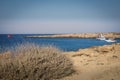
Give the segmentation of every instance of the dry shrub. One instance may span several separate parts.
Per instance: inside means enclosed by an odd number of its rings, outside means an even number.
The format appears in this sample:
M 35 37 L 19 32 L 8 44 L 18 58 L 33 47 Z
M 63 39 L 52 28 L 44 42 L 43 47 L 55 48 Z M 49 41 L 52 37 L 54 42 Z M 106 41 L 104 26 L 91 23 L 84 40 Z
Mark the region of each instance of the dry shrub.
M 66 57 L 64 56 L 66 55 L 62 55 L 60 50 L 56 48 L 50 46 L 48 47 L 40 47 L 36 45 L 32 44 L 30 45 L 23 45 L 18 47 L 14 52 L 14 56 L 9 59 L 1 60 L 0 63 L 0 79 L 5 80 L 49 80 L 61 78 L 70 74 L 73 72 L 73 69 L 71 61 Z

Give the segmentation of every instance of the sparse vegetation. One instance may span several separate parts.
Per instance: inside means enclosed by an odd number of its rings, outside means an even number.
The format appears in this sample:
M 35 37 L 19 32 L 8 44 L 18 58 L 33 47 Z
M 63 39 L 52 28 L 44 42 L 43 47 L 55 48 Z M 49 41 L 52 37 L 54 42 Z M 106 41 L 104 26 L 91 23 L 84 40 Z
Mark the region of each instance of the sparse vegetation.
M 23 45 L 22 45 L 16 48 L 14 51 L 1 54 L 0 59 L 0 80 L 49 80 L 61 78 L 68 75 L 72 73 L 73 71 L 72 63 L 71 62 L 65 55 L 61 54 L 61 51 L 58 49 L 50 46 L 46 47 L 41 47 L 34 44 L 27 44 Z

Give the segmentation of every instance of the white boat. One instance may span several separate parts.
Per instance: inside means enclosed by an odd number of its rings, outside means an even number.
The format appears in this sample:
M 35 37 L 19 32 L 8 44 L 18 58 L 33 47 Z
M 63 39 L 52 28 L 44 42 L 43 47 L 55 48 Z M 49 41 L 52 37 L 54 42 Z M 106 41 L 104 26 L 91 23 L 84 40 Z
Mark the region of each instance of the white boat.
M 112 38 L 106 39 L 101 33 L 98 37 L 98 38 L 95 39 L 102 40 L 103 40 L 107 42 L 115 42 L 117 41 Z
M 106 39 L 101 33 L 98 38 L 95 38 L 101 40 L 106 40 Z
M 116 42 L 116 40 L 112 39 L 109 39 L 104 41 L 108 42 Z

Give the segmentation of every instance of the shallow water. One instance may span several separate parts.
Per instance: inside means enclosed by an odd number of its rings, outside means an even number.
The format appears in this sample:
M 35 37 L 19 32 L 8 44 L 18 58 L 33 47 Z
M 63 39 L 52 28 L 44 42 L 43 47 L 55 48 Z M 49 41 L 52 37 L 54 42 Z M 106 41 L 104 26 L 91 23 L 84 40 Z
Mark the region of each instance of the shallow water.
M 51 35 L 49 34 L 15 34 L 11 36 L 13 37 L 8 38 L 8 35 L 6 34 L 0 34 L 0 52 L 4 51 L 10 48 L 14 48 L 15 46 L 26 42 L 33 43 L 40 45 L 51 45 L 61 49 L 65 51 L 75 51 L 79 49 L 86 48 L 94 46 L 107 45 L 112 44 L 114 43 L 109 43 L 105 41 L 98 40 L 93 38 L 92 39 L 90 38 L 85 39 L 87 38 L 24 38 L 25 36 L 40 35 Z M 120 44 L 120 39 L 116 39 L 118 44 L 119 42 Z

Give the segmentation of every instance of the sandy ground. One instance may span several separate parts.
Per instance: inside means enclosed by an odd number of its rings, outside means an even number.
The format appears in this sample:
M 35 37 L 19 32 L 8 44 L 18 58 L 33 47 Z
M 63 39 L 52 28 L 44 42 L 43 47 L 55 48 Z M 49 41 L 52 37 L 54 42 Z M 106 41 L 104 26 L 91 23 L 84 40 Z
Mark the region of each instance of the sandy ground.
M 73 63 L 74 69 L 75 67 L 76 72 L 71 75 L 66 77 L 62 79 L 59 80 L 120 80 L 120 44 L 113 44 L 113 45 L 93 47 L 85 49 L 82 49 L 76 52 L 65 52 L 64 54 L 69 58 L 70 58 Z

